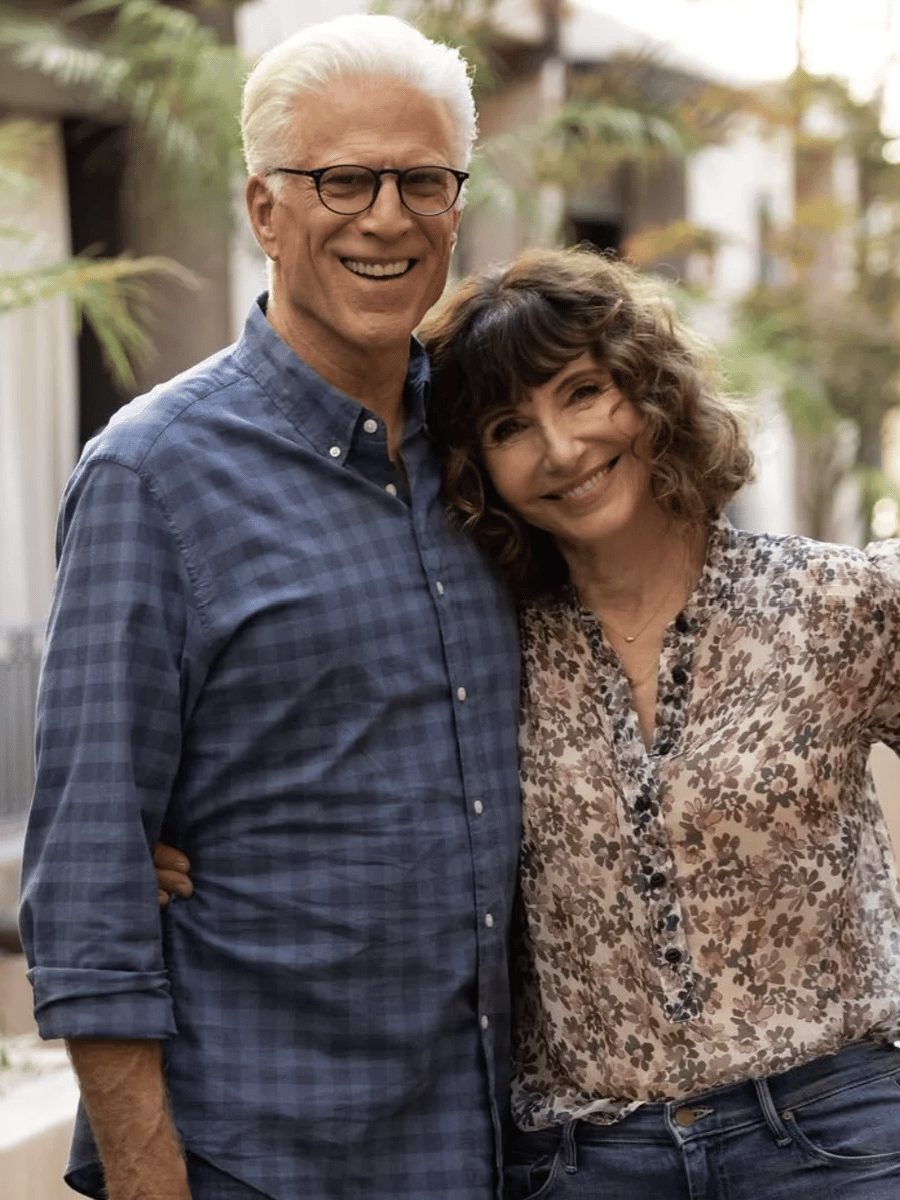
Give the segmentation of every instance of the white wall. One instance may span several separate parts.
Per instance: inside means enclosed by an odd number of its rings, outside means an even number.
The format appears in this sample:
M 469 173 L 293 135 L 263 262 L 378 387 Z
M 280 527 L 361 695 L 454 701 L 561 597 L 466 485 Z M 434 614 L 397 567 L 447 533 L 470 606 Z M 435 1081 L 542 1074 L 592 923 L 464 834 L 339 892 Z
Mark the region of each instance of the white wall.
M 762 138 L 751 123 L 725 145 L 707 148 L 688 160 L 686 175 L 686 220 L 711 230 L 722 236 L 722 246 L 714 262 L 712 277 L 704 276 L 714 295 L 723 300 L 732 300 L 741 296 L 758 281 L 760 250 L 760 211 L 765 207 L 776 227 L 784 227 L 791 223 L 793 206 L 793 168 L 790 140 L 785 136 Z
M 3 551 L 0 572 L 0 627 L 43 626 L 54 573 L 54 538 L 56 511 L 64 484 L 75 460 L 77 392 L 75 348 L 68 300 L 57 298 L 0 315 L 0 545 Z M 30 160 L 23 165 L 29 176 L 20 187 L 4 186 L 0 193 L 0 226 L 17 229 L 28 235 L 28 240 L 0 236 L 0 269 L 17 271 L 60 260 L 69 254 L 68 203 L 61 132 L 56 121 L 39 121 L 32 124 Z

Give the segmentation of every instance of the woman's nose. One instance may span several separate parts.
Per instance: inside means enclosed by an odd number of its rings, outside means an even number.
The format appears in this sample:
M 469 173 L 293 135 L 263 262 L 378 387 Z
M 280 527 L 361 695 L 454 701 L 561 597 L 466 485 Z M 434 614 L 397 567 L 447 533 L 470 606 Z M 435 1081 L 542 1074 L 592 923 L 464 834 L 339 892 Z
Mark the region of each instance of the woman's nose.
M 571 430 L 566 426 L 565 422 L 553 421 L 545 424 L 542 430 L 544 457 L 549 465 L 556 466 L 566 466 L 578 458 L 581 450 L 580 443 Z

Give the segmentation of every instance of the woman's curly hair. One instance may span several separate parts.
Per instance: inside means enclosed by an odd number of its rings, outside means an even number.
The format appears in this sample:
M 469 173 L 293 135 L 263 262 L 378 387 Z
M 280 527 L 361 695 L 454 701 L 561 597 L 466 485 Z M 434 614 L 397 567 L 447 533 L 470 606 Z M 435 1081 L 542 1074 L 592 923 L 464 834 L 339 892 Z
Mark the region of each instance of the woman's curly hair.
M 589 350 L 645 421 L 651 448 L 651 488 L 659 506 L 676 518 L 703 525 L 723 509 L 752 474 L 752 456 L 739 408 L 724 396 L 716 358 L 700 339 L 679 321 L 660 286 L 622 262 L 582 247 L 561 251 L 535 250 L 523 253 L 511 264 L 468 278 L 426 318 L 419 332 L 432 360 L 433 381 L 428 424 L 443 459 L 445 497 L 451 514 L 500 566 L 518 596 L 540 594 L 566 581 L 567 568 L 551 536 L 520 519 L 498 496 L 483 465 L 482 436 L 491 419 L 520 399 L 525 390 L 543 385 L 568 363 Z

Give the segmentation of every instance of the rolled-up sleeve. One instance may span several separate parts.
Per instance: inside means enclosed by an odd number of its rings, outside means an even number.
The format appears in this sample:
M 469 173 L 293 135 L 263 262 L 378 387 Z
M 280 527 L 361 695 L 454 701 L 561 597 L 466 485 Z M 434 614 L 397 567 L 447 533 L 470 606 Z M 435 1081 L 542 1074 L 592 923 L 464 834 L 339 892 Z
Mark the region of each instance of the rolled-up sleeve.
M 135 471 L 114 462 L 95 461 L 74 476 L 63 502 L 58 535 L 59 570 L 49 625 L 38 699 L 36 786 L 25 846 L 20 924 L 34 990 L 36 1019 L 43 1037 L 166 1037 L 175 1031 L 168 976 L 165 969 L 151 848 L 159 833 L 179 767 L 181 745 L 186 574 L 178 544 L 161 505 Z

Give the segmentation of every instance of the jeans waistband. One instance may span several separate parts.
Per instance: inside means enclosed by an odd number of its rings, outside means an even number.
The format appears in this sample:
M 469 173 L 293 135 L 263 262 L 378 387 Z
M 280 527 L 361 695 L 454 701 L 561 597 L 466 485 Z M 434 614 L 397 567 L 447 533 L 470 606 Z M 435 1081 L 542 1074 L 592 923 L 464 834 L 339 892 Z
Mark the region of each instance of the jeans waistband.
M 900 1051 L 893 1043 L 868 1041 L 850 1044 L 834 1054 L 824 1055 L 782 1073 L 716 1088 L 684 1100 L 645 1104 L 613 1125 L 601 1125 L 579 1120 L 569 1127 L 569 1135 L 586 1144 L 622 1139 L 673 1136 L 680 1142 L 763 1120 L 776 1127 L 781 1123 L 778 1115 L 880 1076 L 900 1073 Z

